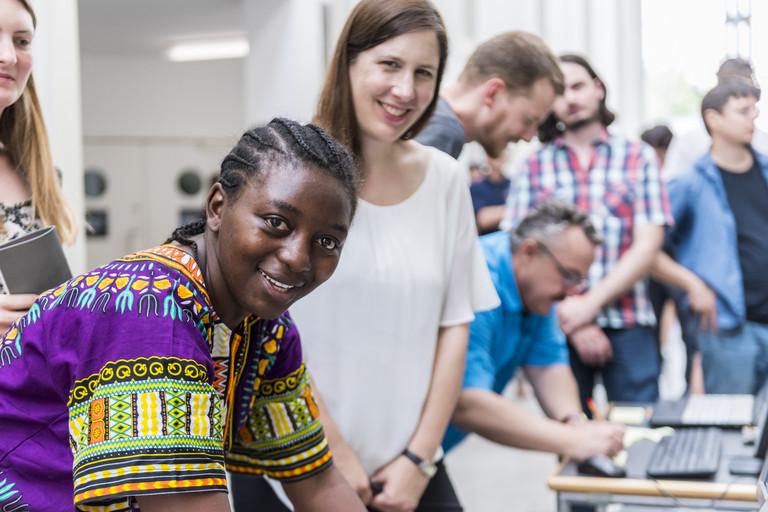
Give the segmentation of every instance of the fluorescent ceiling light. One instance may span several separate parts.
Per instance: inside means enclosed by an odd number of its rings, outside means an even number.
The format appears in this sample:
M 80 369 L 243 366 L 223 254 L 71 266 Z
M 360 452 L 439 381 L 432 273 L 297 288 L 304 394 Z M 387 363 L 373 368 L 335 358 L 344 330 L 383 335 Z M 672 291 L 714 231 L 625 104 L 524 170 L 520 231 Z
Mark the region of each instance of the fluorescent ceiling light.
M 238 37 L 219 38 L 204 40 L 187 41 L 175 43 L 168 48 L 166 55 L 169 60 L 179 62 L 224 59 L 241 58 L 248 55 L 250 49 L 248 41 L 243 35 Z

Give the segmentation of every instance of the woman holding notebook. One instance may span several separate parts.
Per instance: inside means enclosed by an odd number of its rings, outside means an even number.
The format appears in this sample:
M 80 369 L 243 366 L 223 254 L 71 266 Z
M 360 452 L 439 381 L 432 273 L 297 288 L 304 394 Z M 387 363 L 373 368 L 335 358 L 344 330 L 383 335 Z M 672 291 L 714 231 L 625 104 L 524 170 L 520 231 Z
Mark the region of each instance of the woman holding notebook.
M 62 195 L 58 176 L 53 164 L 46 130 L 32 76 L 32 45 L 36 23 L 34 12 L 26 0 L 0 0 L 0 243 L 47 225 L 55 225 L 62 241 L 70 244 L 74 242 L 77 230 L 74 218 Z M 35 299 L 35 295 L 8 295 L 0 283 L 0 332 L 5 331 L 11 323 L 24 314 Z

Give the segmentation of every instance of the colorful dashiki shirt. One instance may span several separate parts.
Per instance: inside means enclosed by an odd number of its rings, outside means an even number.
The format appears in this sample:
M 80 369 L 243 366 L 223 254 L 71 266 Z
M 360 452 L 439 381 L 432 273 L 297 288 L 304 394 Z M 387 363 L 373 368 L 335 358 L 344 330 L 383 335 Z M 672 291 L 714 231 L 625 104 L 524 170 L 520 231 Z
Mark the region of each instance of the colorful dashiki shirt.
M 72 510 L 92 511 L 138 510 L 134 496 L 157 493 L 226 490 L 225 467 L 236 472 L 262 473 L 285 481 L 309 477 L 329 466 L 331 458 L 304 367 L 298 333 L 287 312 L 273 321 L 248 317 L 234 333 L 219 320 L 210 303 L 198 265 L 186 252 L 170 245 L 136 253 L 79 276 L 41 295 L 30 310 L 0 340 L 0 510 Z

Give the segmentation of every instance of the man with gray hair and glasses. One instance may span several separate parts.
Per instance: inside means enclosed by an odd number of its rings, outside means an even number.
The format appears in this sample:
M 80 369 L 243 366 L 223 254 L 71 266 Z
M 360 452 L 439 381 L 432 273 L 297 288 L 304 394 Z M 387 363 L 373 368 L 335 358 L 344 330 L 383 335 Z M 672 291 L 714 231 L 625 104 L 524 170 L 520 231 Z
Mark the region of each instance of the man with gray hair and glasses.
M 512 232 L 496 232 L 480 238 L 488 267 L 501 301 L 497 308 L 477 314 L 471 326 L 463 389 L 443 444 L 445 451 L 450 450 L 471 432 L 503 445 L 555 453 L 581 460 L 597 455 L 613 455 L 622 448 L 623 426 L 587 421 L 582 413 L 577 386 L 569 365 L 565 338 L 559 327 L 553 305 L 583 285 L 600 239 L 588 217 L 573 206 L 556 201 L 548 201 L 530 211 Z M 500 395 L 519 367 L 523 368 L 547 417 L 532 413 Z

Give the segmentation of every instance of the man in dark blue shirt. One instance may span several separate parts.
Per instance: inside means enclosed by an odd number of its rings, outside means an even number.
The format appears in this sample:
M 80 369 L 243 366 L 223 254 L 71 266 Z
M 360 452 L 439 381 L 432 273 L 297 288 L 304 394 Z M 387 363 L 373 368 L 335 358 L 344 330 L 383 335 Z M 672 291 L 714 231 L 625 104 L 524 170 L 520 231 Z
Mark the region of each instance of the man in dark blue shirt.
M 497 158 L 487 158 L 487 165 L 488 173 L 482 180 L 472 183 L 470 189 L 478 231 L 481 235 L 497 231 L 504 214 L 505 205 L 510 185 L 510 181 L 503 173 L 504 164 L 506 160 L 506 150 Z

